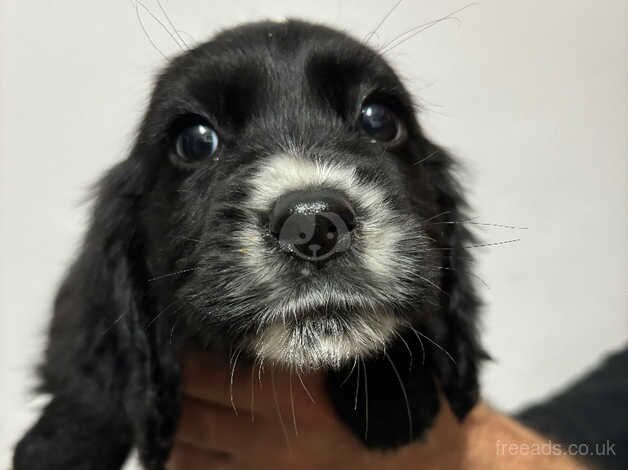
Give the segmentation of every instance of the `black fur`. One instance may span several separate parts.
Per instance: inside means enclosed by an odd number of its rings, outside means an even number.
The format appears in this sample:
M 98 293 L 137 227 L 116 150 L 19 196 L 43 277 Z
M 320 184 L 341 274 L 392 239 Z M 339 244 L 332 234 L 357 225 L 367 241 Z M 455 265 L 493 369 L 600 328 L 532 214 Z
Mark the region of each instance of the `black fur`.
M 452 162 L 446 152 L 429 142 L 418 126 L 409 94 L 382 57 L 368 47 L 332 29 L 296 21 L 254 23 L 231 30 L 173 60 L 159 78 L 130 156 L 111 170 L 99 184 L 91 224 L 82 248 L 57 296 L 45 359 L 41 369 L 42 389 L 53 397 L 38 421 L 15 448 L 14 470 L 63 469 L 111 470 L 120 468 L 130 449 L 137 446 L 146 469 L 163 469 L 177 421 L 179 388 L 179 361 L 182 350 L 192 344 L 224 352 L 260 327 L 256 309 L 271 306 L 270 292 L 295 280 L 293 261 L 282 258 L 273 284 L 250 284 L 246 291 L 232 289 L 243 267 L 234 260 L 237 228 L 252 214 L 241 206 L 250 191 L 249 178 L 262 160 L 294 143 L 309 155 L 339 160 L 357 167 L 361 178 L 379 184 L 397 210 L 420 222 L 422 234 L 431 238 L 428 246 L 406 247 L 423 276 L 436 282 L 438 289 L 426 285 L 406 286 L 408 294 L 402 299 L 377 300 L 413 325 L 418 333 L 406 331 L 381 354 L 372 354 L 356 364 L 329 372 L 328 389 L 340 417 L 367 446 L 383 449 L 403 445 L 425 434 L 438 410 L 440 392 L 461 420 L 478 400 L 478 365 L 485 356 L 476 337 L 477 300 L 470 278 L 470 258 L 465 246 L 473 240 L 464 225 L 441 222 L 464 220 L 465 203 L 452 173 Z M 193 166 L 175 164 L 169 159 L 173 137 L 191 115 L 207 118 L 221 136 L 220 158 Z M 402 118 L 408 135 L 403 144 L 391 150 L 372 143 L 355 127 L 354 115 L 367 95 L 384 101 Z M 333 261 L 346 264 L 334 279 L 341 292 L 356 284 L 365 286 L 359 295 L 381 294 L 381 286 L 346 260 Z M 397 375 L 404 382 L 409 398 L 411 425 Z M 314 287 L 331 282 L 323 271 L 313 282 Z M 364 377 L 368 379 L 368 403 L 365 394 Z M 348 316 L 361 313 L 346 306 Z

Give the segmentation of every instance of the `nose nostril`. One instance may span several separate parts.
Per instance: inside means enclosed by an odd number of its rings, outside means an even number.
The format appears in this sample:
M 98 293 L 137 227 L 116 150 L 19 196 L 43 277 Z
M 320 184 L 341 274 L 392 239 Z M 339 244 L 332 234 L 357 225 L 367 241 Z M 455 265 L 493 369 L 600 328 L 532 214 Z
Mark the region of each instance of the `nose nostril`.
M 353 207 L 343 195 L 335 191 L 326 190 L 316 191 L 296 191 L 280 198 L 274 206 L 269 216 L 269 228 L 278 240 L 281 248 L 295 256 L 318 262 L 326 259 L 330 259 L 348 249 L 350 241 L 350 232 L 355 228 L 355 213 Z

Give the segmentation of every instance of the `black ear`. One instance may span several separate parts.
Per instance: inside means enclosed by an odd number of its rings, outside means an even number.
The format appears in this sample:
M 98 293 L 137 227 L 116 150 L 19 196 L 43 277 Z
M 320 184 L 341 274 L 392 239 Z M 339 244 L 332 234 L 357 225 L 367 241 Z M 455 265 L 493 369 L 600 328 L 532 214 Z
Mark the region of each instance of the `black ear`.
M 160 331 L 147 328 L 150 318 L 150 301 L 145 294 L 146 275 L 143 260 L 142 232 L 137 220 L 147 176 L 138 158 L 131 157 L 113 168 L 100 183 L 89 229 L 80 253 L 70 270 L 57 295 L 45 358 L 40 370 L 43 392 L 51 394 L 52 398 L 39 420 L 17 445 L 14 458 L 15 470 L 86 468 L 111 470 L 120 468 L 132 446 L 138 446 L 142 455 L 164 462 L 169 450 L 169 440 L 158 438 L 172 434 L 176 417 L 172 415 L 176 398 L 177 366 L 168 350 L 161 350 Z M 162 468 L 152 460 L 147 462 L 149 468 Z M 156 388 L 157 379 L 163 382 L 169 387 Z
M 442 216 L 433 220 L 433 227 L 438 227 L 432 233 L 442 247 L 441 264 L 441 313 L 434 316 L 422 326 L 426 335 L 434 341 L 432 347 L 438 349 L 433 355 L 434 374 L 442 391 L 455 415 L 462 420 L 479 399 L 479 367 L 482 361 L 489 358 L 479 342 L 478 331 L 478 313 L 481 303 L 476 293 L 472 275 L 473 259 L 468 247 L 477 242 L 465 223 L 468 219 L 468 207 L 461 188 L 455 176 L 456 164 L 447 152 L 425 140 L 423 154 L 434 156 L 426 161 L 430 177 L 436 189 L 437 205 Z
M 387 348 L 386 354 L 374 356 L 352 367 L 329 373 L 328 384 L 331 398 L 340 417 L 367 446 L 382 449 L 400 446 L 422 437 L 432 424 L 439 410 L 441 396 L 445 397 L 456 416 L 462 420 L 477 402 L 479 397 L 478 368 L 481 361 L 487 357 L 480 345 L 477 333 L 477 313 L 480 303 L 476 295 L 471 277 L 472 262 L 467 246 L 473 243 L 473 236 L 461 221 L 465 220 L 466 204 L 459 186 L 452 172 L 453 162 L 446 152 L 424 140 L 422 147 L 414 150 L 416 162 L 422 162 L 419 169 L 415 164 L 409 170 L 412 178 L 423 179 L 422 183 L 414 185 L 418 192 L 411 195 L 418 207 L 437 207 L 434 217 L 428 217 L 431 235 L 437 242 L 440 255 L 440 285 L 441 291 L 437 309 L 427 315 L 418 311 L 414 329 L 401 333 L 400 339 Z M 433 189 L 425 191 L 426 179 Z

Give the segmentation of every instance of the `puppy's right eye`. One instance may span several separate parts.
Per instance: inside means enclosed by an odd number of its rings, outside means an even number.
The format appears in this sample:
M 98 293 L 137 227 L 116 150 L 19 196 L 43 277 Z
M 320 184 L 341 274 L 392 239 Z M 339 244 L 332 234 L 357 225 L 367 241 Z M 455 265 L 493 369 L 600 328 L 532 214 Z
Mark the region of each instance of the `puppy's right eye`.
M 210 125 L 197 123 L 186 127 L 181 130 L 177 136 L 174 147 L 174 151 L 178 159 L 185 163 L 193 163 L 202 161 L 210 158 L 215 154 L 219 144 L 218 135 Z

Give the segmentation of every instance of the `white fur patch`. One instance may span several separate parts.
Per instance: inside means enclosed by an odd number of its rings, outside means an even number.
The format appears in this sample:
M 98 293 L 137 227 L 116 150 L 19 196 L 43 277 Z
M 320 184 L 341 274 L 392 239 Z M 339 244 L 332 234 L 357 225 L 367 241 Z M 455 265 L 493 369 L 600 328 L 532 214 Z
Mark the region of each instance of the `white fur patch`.
M 360 225 L 360 240 L 363 247 L 362 258 L 367 268 L 385 282 L 394 281 L 399 267 L 396 246 L 402 239 L 415 236 L 406 232 L 404 224 L 394 212 L 386 200 L 386 195 L 378 186 L 359 181 L 354 168 L 332 162 L 317 160 L 286 154 L 278 154 L 263 164 L 252 180 L 252 192 L 247 206 L 254 210 L 264 212 L 269 212 L 277 200 L 283 195 L 293 191 L 311 188 L 326 188 L 339 190 L 345 193 L 351 201 L 364 209 L 365 214 L 358 213 L 358 221 Z M 259 231 L 252 227 L 242 234 L 248 250 L 254 250 L 259 241 Z M 259 267 L 262 260 L 252 258 L 251 263 Z M 252 246 L 248 241 L 254 241 Z
M 295 367 L 299 369 L 309 369 L 323 367 L 339 367 L 358 358 L 363 358 L 379 350 L 383 350 L 401 324 L 393 317 L 387 314 L 381 316 L 378 322 L 368 321 L 352 321 L 352 329 L 343 333 L 333 334 L 321 334 L 315 325 L 304 324 L 296 328 L 289 328 L 282 324 L 276 324 L 266 329 L 258 339 L 251 343 L 251 348 L 256 356 L 272 363 Z
M 414 223 L 394 209 L 384 190 L 376 184 L 364 182 L 358 177 L 356 168 L 345 164 L 292 154 L 278 154 L 264 161 L 251 180 L 251 193 L 244 206 L 247 210 L 268 214 L 280 197 L 292 191 L 323 188 L 342 191 L 356 208 L 356 228 L 352 233 L 351 249 L 372 280 L 371 295 L 359 295 L 361 305 L 352 307 L 364 311 L 363 315 L 351 315 L 342 326 L 340 320 L 303 318 L 301 314 L 342 299 L 342 294 L 335 292 L 332 284 L 326 289 L 295 293 L 287 286 L 275 282 L 285 264 L 264 242 L 265 235 L 254 221 L 242 225 L 236 235 L 240 242 L 247 273 L 247 282 L 276 285 L 270 306 L 261 306 L 259 335 L 249 340 L 248 348 L 260 359 L 304 368 L 337 366 L 383 349 L 400 326 L 400 322 L 392 313 L 382 310 L 379 306 L 403 300 L 408 294 L 408 280 L 416 276 L 416 257 L 406 251 L 410 245 L 414 248 L 421 237 Z

